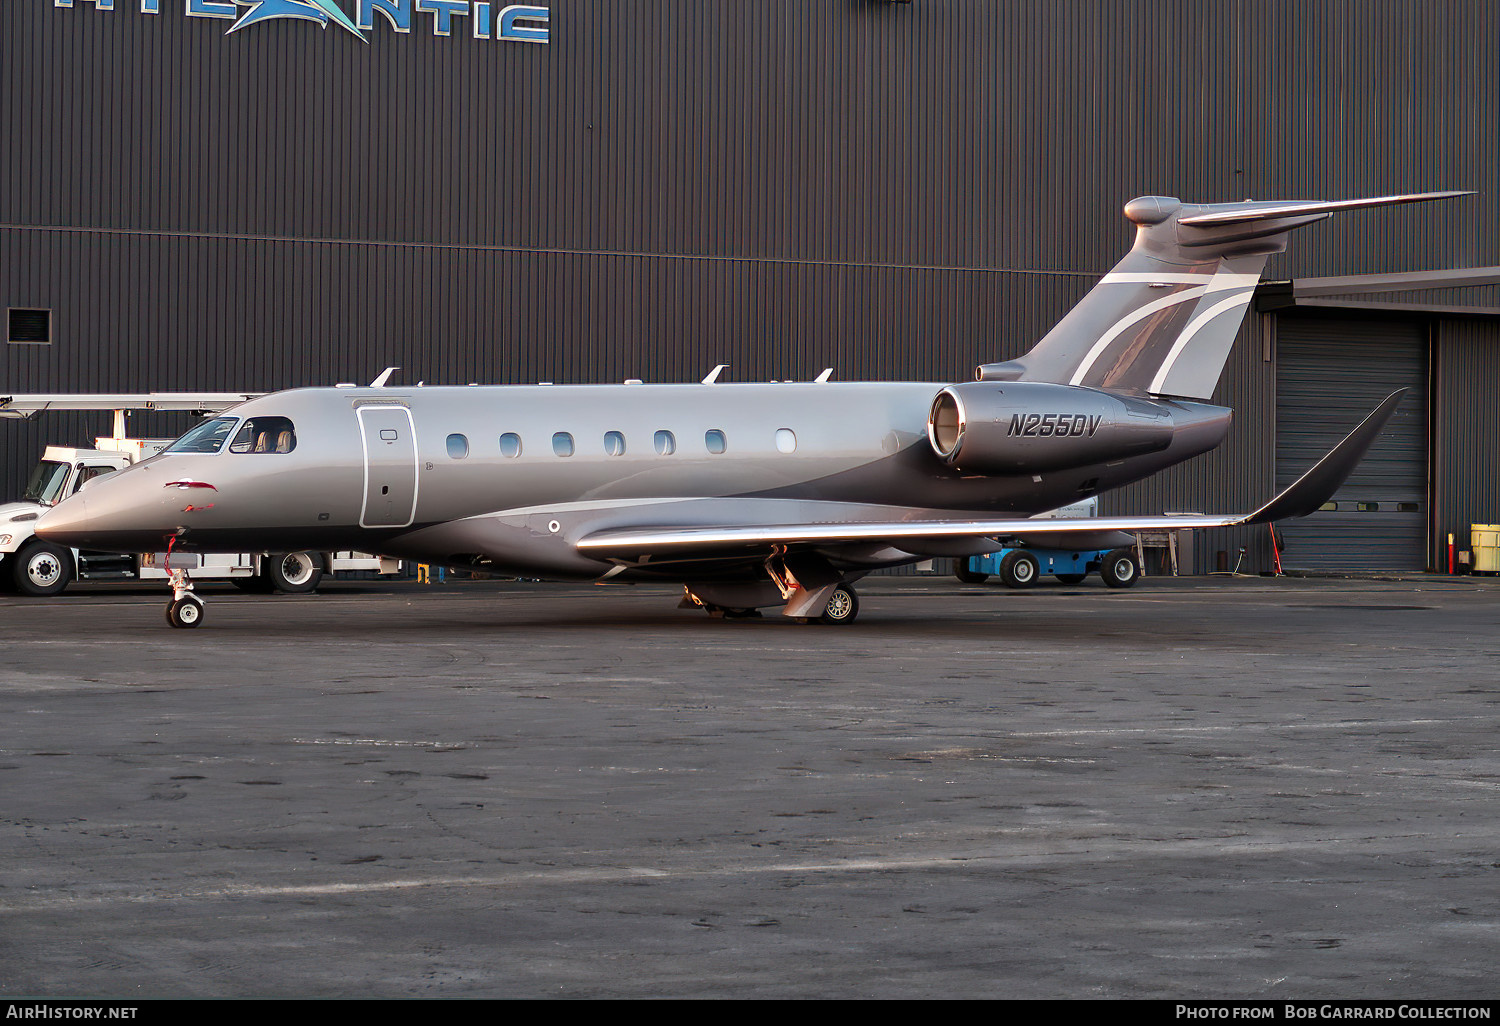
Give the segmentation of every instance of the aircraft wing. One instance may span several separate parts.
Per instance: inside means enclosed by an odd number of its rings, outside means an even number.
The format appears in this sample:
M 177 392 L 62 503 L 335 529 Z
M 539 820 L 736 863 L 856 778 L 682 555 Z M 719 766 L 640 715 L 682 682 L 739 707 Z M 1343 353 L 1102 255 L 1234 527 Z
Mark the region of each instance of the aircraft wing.
M 630 557 L 648 553 L 660 555 L 684 553 L 694 550 L 720 551 L 769 545 L 816 546 L 861 544 L 878 542 L 900 547 L 900 542 L 982 538 L 1024 538 L 1029 535 L 1092 534 L 1109 532 L 1233 526 L 1248 521 L 1245 516 L 1182 515 L 1061 519 L 1014 518 L 959 520 L 924 520 L 814 524 L 780 524 L 615 529 L 596 532 L 581 539 L 576 546 L 581 552 L 597 556 Z
M 1257 524 L 1309 514 L 1328 501 L 1358 464 L 1404 395 L 1403 389 L 1387 397 L 1362 423 L 1302 477 L 1254 512 L 1235 514 L 1179 514 L 1067 519 L 1024 517 L 932 517 L 929 511 L 913 511 L 909 519 L 861 519 L 861 507 L 850 505 L 848 520 L 810 523 L 762 523 L 620 526 L 596 531 L 580 537 L 575 546 L 584 555 L 633 561 L 645 558 L 654 561 L 777 546 L 820 547 L 882 543 L 899 548 L 906 542 L 1093 534 L 1122 531 L 1193 529 Z

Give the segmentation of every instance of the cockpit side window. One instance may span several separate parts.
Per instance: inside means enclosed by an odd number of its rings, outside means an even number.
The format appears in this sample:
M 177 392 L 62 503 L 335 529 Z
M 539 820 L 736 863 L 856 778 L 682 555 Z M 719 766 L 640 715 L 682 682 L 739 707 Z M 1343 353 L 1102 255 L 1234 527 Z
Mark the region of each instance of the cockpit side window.
M 247 419 L 235 436 L 228 449 L 233 453 L 288 453 L 296 447 L 295 429 L 291 421 L 285 417 L 273 416 L 258 416 Z
M 184 453 L 211 454 L 219 452 L 239 419 L 234 417 L 219 417 L 202 422 L 182 436 L 162 452 L 171 454 Z

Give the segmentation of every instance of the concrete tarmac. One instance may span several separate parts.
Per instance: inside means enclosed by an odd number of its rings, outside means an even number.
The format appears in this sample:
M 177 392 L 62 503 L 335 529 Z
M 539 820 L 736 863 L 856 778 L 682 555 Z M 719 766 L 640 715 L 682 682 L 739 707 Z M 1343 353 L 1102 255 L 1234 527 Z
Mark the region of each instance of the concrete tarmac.
M 166 590 L 83 585 L 53 600 L 0 597 L 0 995 L 12 997 L 484 997 L 1491 998 L 1500 997 L 1500 589 L 1494 579 L 1148 579 L 1131 591 L 1045 583 L 1026 592 L 931 577 L 863 581 L 861 618 L 845 627 L 712 619 L 677 607 L 674 589 L 503 583 L 331 584 L 314 596 L 253 596 L 211 587 L 204 626 L 174 631 L 163 620 Z

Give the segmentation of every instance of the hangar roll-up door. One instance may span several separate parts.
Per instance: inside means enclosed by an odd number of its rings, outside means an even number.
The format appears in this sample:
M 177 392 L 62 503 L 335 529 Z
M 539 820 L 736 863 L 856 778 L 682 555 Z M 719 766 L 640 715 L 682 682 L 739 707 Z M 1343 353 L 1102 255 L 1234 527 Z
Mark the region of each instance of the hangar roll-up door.
M 1284 314 L 1278 318 L 1277 350 L 1276 461 L 1277 488 L 1285 487 L 1316 462 L 1389 393 L 1406 387 L 1405 397 L 1360 466 L 1334 497 L 1335 507 L 1277 525 L 1286 547 L 1281 560 L 1286 568 L 1423 570 L 1427 565 L 1428 477 L 1428 349 L 1426 324 L 1411 320 L 1340 319 Z

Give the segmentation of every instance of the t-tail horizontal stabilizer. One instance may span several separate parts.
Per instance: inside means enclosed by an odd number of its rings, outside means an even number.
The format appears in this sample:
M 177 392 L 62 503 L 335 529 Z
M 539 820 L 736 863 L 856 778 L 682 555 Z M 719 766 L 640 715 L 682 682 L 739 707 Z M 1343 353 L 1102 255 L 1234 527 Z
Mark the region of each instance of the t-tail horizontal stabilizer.
M 1191 226 L 1234 224 L 1314 214 L 1324 215 L 1342 211 L 1452 198 L 1475 194 L 1470 190 L 1444 191 L 1331 201 L 1249 201 L 1233 204 L 1218 204 L 1208 213 L 1184 216 L 1178 219 L 1179 224 Z
M 1069 384 L 1133 394 L 1195 399 L 1211 398 L 1269 256 L 1284 250 L 1290 232 L 1341 211 L 1467 196 L 1467 192 L 1432 192 L 1361 199 L 1188 204 L 1171 197 L 1138 197 L 1124 207 L 1125 217 L 1138 227 L 1131 251 L 1027 354 L 1010 363 L 981 366 L 979 376 Z

